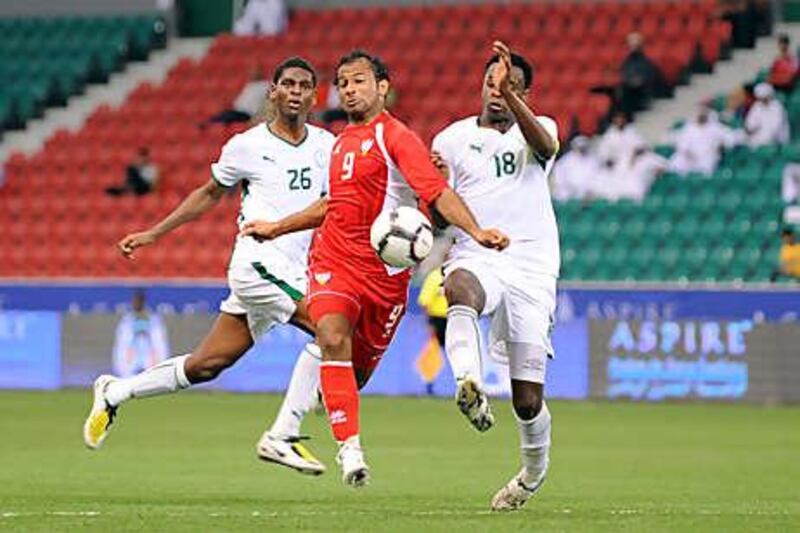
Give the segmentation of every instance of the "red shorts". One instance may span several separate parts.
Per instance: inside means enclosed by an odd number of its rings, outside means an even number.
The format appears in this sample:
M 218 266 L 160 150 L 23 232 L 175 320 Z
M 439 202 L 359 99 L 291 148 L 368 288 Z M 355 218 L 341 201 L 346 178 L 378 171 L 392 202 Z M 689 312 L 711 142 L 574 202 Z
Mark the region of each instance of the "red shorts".
M 406 310 L 409 276 L 408 272 L 380 280 L 353 275 L 350 270 L 342 267 L 327 268 L 319 263 L 310 267 L 307 299 L 308 309 L 312 320 L 316 323 L 325 315 L 334 313 L 344 315 L 354 327 L 352 350 L 353 365 L 355 369 L 373 371 L 387 349 Z

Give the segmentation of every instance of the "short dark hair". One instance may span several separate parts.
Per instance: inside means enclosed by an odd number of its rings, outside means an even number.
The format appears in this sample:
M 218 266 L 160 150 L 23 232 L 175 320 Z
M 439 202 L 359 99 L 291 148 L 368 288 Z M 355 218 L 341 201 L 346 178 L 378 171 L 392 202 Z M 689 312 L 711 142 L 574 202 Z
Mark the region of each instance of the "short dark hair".
M 782 43 L 789 44 L 791 43 L 789 35 L 785 33 L 781 33 L 778 37 L 778 41 Z
M 341 57 L 335 68 L 334 79 L 338 84 L 338 71 L 343 66 L 362 59 L 368 61 L 378 82 L 385 80 L 390 82 L 390 74 L 388 66 L 378 56 L 374 56 L 361 49 L 356 49 Z
M 315 70 L 309 61 L 297 56 L 292 56 L 294 57 L 287 58 L 276 67 L 273 76 L 273 84 L 277 84 L 286 69 L 291 68 L 299 68 L 305 70 L 311 74 L 313 84 L 316 88 L 317 82 L 317 76 Z
M 515 53 L 511 53 L 511 63 L 513 67 L 517 67 L 522 70 L 524 78 L 524 89 L 530 89 L 533 79 L 533 66 L 522 56 Z M 499 55 L 495 54 L 487 62 L 484 69 L 484 75 L 493 64 L 501 62 Z
M 794 235 L 794 230 L 790 227 L 784 227 L 781 232 L 781 236 L 784 237 L 793 237 Z

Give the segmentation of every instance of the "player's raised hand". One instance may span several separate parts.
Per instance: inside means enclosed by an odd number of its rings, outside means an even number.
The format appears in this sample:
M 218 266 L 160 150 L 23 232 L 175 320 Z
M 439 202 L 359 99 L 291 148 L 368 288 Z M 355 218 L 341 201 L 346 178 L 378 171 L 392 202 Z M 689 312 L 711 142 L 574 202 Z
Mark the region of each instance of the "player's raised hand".
M 500 60 L 495 68 L 493 72 L 495 86 L 502 91 L 510 89 L 511 54 L 510 50 L 506 44 L 501 41 L 494 41 L 492 46 L 493 52 L 499 56 Z
M 441 154 L 435 151 L 431 151 L 431 160 L 433 164 L 446 180 L 449 180 L 449 169 Z
M 479 229 L 472 236 L 476 242 L 485 247 L 500 250 L 507 248 L 510 243 L 510 239 L 502 232 L 496 229 Z
M 148 231 L 130 234 L 128 235 L 118 242 L 117 246 L 124 257 L 131 259 L 133 258 L 133 252 L 138 248 L 153 244 L 156 240 L 155 235 Z
M 241 236 L 251 236 L 259 242 L 261 242 L 274 239 L 280 236 L 279 227 L 277 223 L 257 220 L 255 221 L 248 222 L 244 225 L 239 234 Z

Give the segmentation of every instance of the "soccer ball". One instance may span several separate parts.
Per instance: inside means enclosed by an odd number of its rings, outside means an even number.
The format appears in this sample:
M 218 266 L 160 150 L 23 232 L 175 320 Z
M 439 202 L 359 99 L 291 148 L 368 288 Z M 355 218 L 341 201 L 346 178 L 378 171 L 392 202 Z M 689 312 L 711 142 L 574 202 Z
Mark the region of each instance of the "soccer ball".
M 416 265 L 427 257 L 433 245 L 433 235 L 431 223 L 424 214 L 412 207 L 403 206 L 383 211 L 372 224 L 370 234 L 370 242 L 377 255 L 387 264 L 394 267 L 410 267 Z

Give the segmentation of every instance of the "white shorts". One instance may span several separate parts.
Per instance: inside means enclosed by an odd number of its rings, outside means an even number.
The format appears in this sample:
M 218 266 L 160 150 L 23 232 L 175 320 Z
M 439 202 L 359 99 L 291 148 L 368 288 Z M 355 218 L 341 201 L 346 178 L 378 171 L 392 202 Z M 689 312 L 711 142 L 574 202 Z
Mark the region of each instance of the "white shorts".
M 305 265 L 294 265 L 287 261 L 272 259 L 248 262 L 240 260 L 232 261 L 228 271 L 228 281 L 231 293 L 220 305 L 220 311 L 234 315 L 246 315 L 252 337 L 255 341 L 278 324 L 285 324 L 290 320 L 297 308 L 296 302 L 303 298 L 307 289 L 307 279 L 305 273 Z
M 458 269 L 469 271 L 478 279 L 486 295 L 486 302 L 482 314 L 491 317 L 489 352 L 492 358 L 509 365 L 511 379 L 544 383 L 547 358 L 555 355 L 550 339 L 556 302 L 556 276 L 527 271 L 521 266 L 519 257 L 514 258 L 495 252 L 490 254 L 451 250 L 451 256 L 445 264 L 445 276 Z

